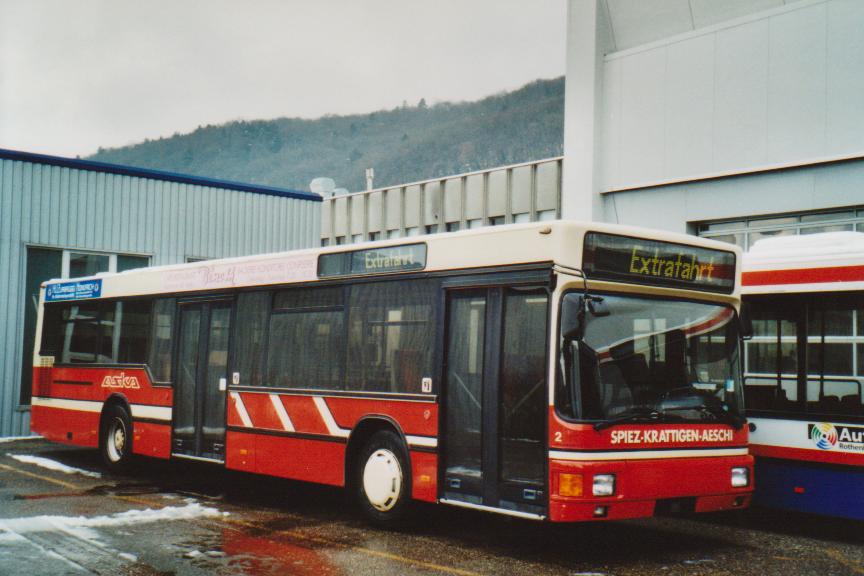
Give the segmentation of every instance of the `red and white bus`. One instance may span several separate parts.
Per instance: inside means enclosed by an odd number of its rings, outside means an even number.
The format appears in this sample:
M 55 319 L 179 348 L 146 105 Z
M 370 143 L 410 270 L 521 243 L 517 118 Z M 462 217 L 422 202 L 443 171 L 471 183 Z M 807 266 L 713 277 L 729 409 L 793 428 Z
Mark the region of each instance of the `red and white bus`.
M 746 507 L 751 497 L 751 462 L 742 412 L 738 322 L 740 253 L 731 246 L 691 237 L 609 225 L 553 222 L 499 227 L 431 236 L 145 269 L 43 284 L 34 364 L 33 430 L 54 441 L 100 448 L 108 466 L 123 466 L 132 455 L 205 461 L 233 469 L 349 488 L 368 517 L 384 522 L 399 519 L 412 498 L 540 520 L 573 521 L 645 517 L 667 510 L 707 511 Z
M 864 520 L 864 393 L 864 234 L 852 231 L 761 239 L 744 257 L 743 292 L 752 312 L 754 336 L 747 344 L 746 394 L 757 480 L 756 503 L 768 506 Z

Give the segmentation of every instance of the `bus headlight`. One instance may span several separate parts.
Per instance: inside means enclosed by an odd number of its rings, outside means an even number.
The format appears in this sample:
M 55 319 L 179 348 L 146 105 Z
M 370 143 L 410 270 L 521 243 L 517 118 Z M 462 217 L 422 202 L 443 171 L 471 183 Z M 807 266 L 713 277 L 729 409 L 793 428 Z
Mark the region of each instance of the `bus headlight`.
M 748 468 L 744 467 L 733 467 L 731 470 L 731 486 L 736 488 L 741 487 L 745 487 L 749 486 L 749 472 Z
M 599 474 L 593 476 L 592 494 L 595 496 L 612 496 L 615 491 L 615 474 Z

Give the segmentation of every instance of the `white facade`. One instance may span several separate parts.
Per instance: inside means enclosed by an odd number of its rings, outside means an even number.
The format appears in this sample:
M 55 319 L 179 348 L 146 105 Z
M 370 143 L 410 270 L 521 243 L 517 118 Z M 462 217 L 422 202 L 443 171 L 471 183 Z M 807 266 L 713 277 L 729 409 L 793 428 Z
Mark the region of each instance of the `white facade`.
M 562 215 L 578 217 L 588 212 L 596 219 L 692 233 L 705 228 L 703 222 L 864 206 L 864 42 L 864 3 L 857 0 L 738 1 L 734 0 L 570 0 Z M 601 93 L 597 107 L 585 104 L 586 85 Z M 587 58 L 592 45 L 603 54 L 598 59 Z M 597 23 L 593 35 L 586 33 L 586 22 Z M 586 152 L 585 142 L 597 142 Z

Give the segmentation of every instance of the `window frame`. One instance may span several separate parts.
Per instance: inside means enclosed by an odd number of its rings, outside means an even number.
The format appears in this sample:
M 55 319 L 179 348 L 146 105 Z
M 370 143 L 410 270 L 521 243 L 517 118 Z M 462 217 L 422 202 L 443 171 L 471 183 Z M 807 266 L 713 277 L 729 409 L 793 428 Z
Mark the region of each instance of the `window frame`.
M 824 392 L 824 383 L 831 381 L 858 381 L 859 393 L 864 392 L 864 358 L 858 358 L 859 346 L 864 347 L 864 333 L 859 333 L 858 328 L 864 314 L 864 292 L 831 293 L 831 299 L 826 301 L 824 293 L 807 293 L 775 294 L 760 294 L 747 297 L 752 306 L 765 306 L 770 309 L 792 310 L 796 329 L 795 336 L 783 336 L 779 333 L 770 337 L 754 335 L 744 346 L 744 374 L 745 408 L 748 416 L 795 420 L 847 421 L 864 422 L 864 401 L 857 414 L 823 411 L 818 405 Z M 851 349 L 851 375 L 823 374 L 818 366 L 811 366 L 815 357 L 812 346 L 823 343 L 823 334 L 810 334 L 810 320 L 816 311 L 850 310 L 852 327 L 850 335 L 824 335 L 824 344 L 847 344 Z M 746 405 L 747 389 L 747 379 L 756 377 L 762 379 L 776 379 L 790 376 L 795 378 L 797 397 L 792 410 L 751 408 Z M 750 342 L 759 343 L 776 343 L 795 342 L 796 374 L 754 373 L 749 370 Z M 811 382 L 821 382 L 818 401 L 808 401 Z M 864 395 L 858 399 L 864 400 Z

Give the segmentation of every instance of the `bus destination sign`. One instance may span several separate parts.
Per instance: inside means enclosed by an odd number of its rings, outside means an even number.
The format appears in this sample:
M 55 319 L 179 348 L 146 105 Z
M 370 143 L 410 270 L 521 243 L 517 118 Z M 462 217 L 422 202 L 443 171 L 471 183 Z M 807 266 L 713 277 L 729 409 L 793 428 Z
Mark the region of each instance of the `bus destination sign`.
M 87 280 L 50 284 L 46 287 L 45 298 L 46 302 L 99 298 L 101 296 L 102 284 L 102 279 Z
M 327 277 L 378 274 L 422 270 L 426 265 L 426 256 L 427 248 L 425 244 L 411 244 L 378 248 L 374 248 L 331 254 L 324 254 L 319 257 L 318 264 L 318 275 L 323 278 Z
M 723 293 L 732 293 L 735 285 L 736 256 L 734 252 L 639 238 L 589 232 L 585 237 L 583 260 L 583 269 L 589 279 L 601 279 Z

